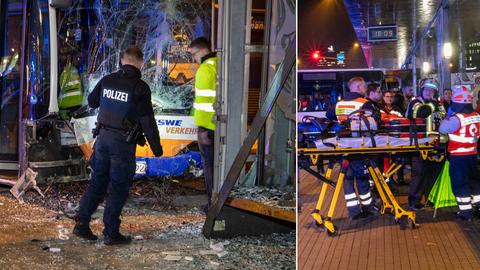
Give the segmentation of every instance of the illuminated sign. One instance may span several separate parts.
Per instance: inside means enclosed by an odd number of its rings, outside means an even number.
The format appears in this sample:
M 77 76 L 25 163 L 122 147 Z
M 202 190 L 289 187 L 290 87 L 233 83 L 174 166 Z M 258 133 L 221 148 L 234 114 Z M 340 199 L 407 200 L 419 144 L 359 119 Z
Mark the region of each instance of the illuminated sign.
M 380 25 L 378 26 L 372 26 L 368 27 L 368 41 L 370 42 L 387 41 L 393 41 L 397 40 L 397 25 Z

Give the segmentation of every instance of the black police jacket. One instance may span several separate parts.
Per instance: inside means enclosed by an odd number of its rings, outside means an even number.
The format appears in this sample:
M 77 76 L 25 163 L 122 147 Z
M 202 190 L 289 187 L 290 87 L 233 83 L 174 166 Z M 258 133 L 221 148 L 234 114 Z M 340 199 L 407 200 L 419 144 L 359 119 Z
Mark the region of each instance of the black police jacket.
M 123 65 L 120 70 L 104 77 L 99 81 L 88 97 L 88 103 L 91 108 L 100 108 L 98 113 L 97 122 L 108 127 L 119 129 L 124 129 L 124 120 L 125 118 L 139 122 L 155 156 L 161 156 L 163 151 L 160 143 L 160 139 L 158 129 L 154 115 L 151 99 L 151 92 L 149 87 L 141 78 L 141 71 L 132 65 Z

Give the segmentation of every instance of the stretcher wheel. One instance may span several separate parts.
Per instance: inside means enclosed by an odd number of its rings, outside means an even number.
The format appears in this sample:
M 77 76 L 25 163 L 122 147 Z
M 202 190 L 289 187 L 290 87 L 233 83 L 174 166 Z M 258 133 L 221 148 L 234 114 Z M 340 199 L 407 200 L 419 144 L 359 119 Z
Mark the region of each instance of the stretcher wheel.
M 408 226 L 410 229 L 414 229 L 417 228 L 418 225 L 412 220 L 413 219 L 408 218 Z
M 398 219 L 396 219 L 397 224 L 401 225 L 400 226 L 400 229 L 403 230 L 407 229 L 408 225 L 409 227 L 408 220 L 409 220 L 408 217 L 404 216 L 403 216 Z
M 334 237 L 338 235 L 338 229 L 334 224 L 334 230 L 332 233 L 331 231 L 327 229 L 327 235 L 330 237 Z
M 315 220 L 314 223 L 317 227 L 323 227 L 324 225 Z

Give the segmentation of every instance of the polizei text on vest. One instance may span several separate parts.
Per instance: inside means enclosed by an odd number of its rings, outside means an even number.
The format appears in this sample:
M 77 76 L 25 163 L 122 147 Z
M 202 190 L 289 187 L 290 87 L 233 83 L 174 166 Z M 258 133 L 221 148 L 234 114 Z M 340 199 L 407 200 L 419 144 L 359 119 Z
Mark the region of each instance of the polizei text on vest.
M 123 92 L 115 90 L 107 89 L 103 89 L 103 97 L 104 97 L 117 100 L 124 102 L 127 102 L 128 98 L 128 93 Z

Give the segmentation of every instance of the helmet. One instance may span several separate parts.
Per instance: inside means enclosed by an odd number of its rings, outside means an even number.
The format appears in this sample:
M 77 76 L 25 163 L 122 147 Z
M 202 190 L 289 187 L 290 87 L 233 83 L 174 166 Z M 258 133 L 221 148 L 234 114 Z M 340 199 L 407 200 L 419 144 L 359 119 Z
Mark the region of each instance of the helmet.
M 421 90 L 422 89 L 428 87 L 434 89 L 434 90 L 438 90 L 438 84 L 437 80 L 429 78 L 425 78 L 421 80 L 420 79 L 419 85 Z
M 472 103 L 473 99 L 473 96 L 467 87 L 463 85 L 459 85 L 461 86 L 455 86 L 452 97 L 452 102 L 463 104 L 468 104 Z

